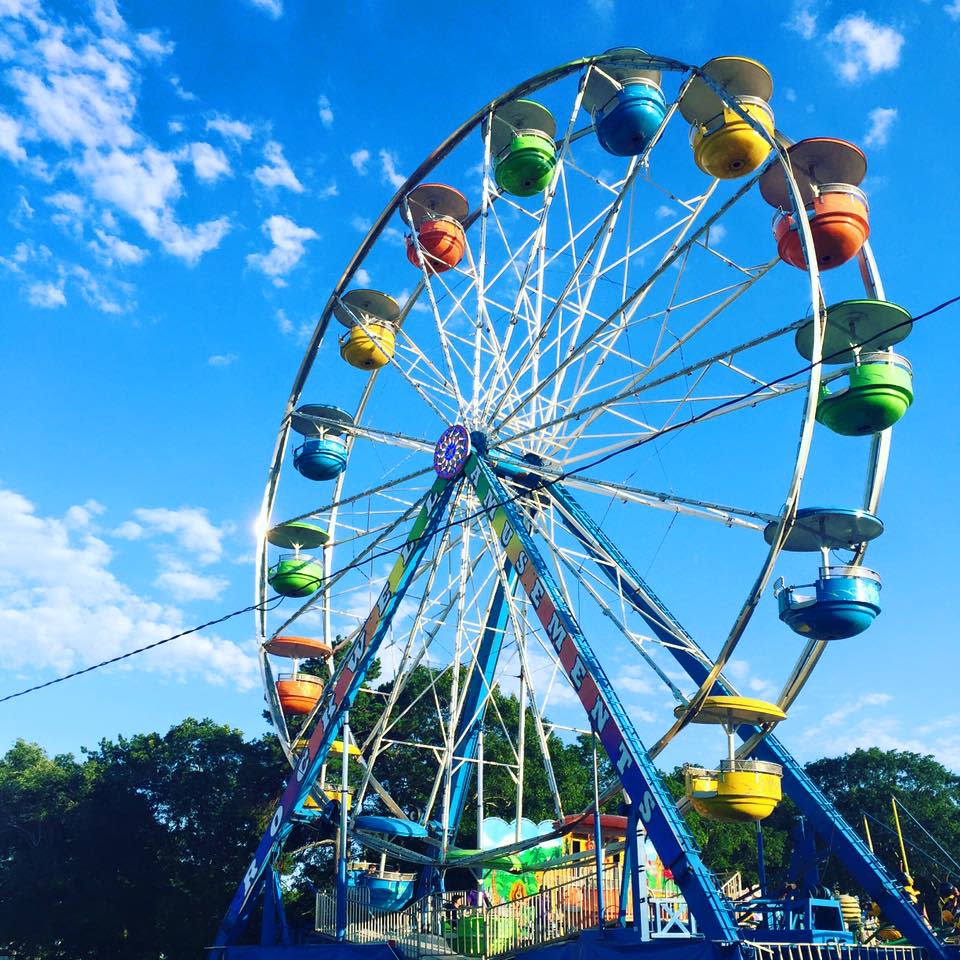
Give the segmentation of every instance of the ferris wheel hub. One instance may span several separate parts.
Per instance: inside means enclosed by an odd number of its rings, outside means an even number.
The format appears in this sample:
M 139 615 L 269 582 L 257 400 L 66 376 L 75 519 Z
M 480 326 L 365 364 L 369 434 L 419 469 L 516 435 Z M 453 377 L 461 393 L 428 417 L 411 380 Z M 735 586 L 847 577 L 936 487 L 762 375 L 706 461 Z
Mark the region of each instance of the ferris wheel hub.
M 471 451 L 470 433 L 464 425 L 456 424 L 443 431 L 435 447 L 433 462 L 435 472 L 439 477 L 449 480 L 456 478 L 461 474 Z

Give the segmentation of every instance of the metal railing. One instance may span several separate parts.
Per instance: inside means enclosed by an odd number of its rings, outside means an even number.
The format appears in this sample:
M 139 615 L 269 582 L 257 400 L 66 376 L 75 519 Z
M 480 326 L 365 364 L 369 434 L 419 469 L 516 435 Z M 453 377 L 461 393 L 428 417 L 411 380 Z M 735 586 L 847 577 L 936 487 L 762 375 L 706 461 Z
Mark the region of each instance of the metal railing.
M 452 906 L 457 893 L 431 894 L 394 913 L 380 913 L 371 909 L 369 890 L 353 887 L 348 894 L 346 940 L 354 943 L 393 942 L 407 954 L 417 957 L 446 956 L 471 956 L 493 958 L 564 939 L 600 925 L 597 875 L 591 872 L 529 896 L 492 905 Z M 683 898 L 648 898 L 646 905 L 646 935 L 652 938 L 687 938 L 696 935 L 696 926 Z M 620 903 L 620 867 L 610 864 L 604 869 L 600 882 L 603 898 L 603 925 L 617 923 Z M 336 901 L 330 893 L 317 895 L 316 931 L 332 937 L 336 934 Z M 627 923 L 633 923 L 632 904 L 628 898 Z M 469 894 L 460 894 L 466 903 Z
M 795 943 L 753 942 L 752 946 L 756 948 L 756 960 L 927 960 L 927 953 L 925 949 L 907 945 L 823 943 Z

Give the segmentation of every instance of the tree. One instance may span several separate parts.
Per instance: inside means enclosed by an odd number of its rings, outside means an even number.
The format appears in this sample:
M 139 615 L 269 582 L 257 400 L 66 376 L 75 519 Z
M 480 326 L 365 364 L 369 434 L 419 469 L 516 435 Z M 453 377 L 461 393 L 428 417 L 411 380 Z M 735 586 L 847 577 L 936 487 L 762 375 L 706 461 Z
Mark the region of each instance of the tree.
M 901 871 L 899 847 L 893 828 L 890 797 L 895 797 L 960 863 L 960 776 L 949 771 L 932 757 L 905 751 L 883 751 L 878 748 L 860 749 L 840 757 L 820 759 L 807 765 L 807 772 L 833 802 L 849 824 L 862 834 L 862 818 L 867 814 L 876 854 L 895 876 Z M 952 871 L 942 865 L 946 859 L 910 819 L 901 814 L 902 828 L 907 841 L 932 854 L 938 863 L 908 845 L 908 856 L 914 879 L 925 896 L 931 894 L 937 882 L 948 879 Z M 844 889 L 857 889 L 857 885 L 838 862 L 831 862 L 827 874 L 827 882 L 839 882 Z M 951 878 L 960 880 L 955 872 Z
M 0 947 L 28 959 L 113 957 L 123 960 L 194 956 L 209 942 L 266 823 L 280 785 L 281 757 L 272 736 L 246 742 L 240 732 L 208 721 L 185 720 L 164 735 L 150 734 L 103 742 L 79 764 L 71 755 L 49 758 L 39 747 L 19 740 L 0 762 L 0 850 Z

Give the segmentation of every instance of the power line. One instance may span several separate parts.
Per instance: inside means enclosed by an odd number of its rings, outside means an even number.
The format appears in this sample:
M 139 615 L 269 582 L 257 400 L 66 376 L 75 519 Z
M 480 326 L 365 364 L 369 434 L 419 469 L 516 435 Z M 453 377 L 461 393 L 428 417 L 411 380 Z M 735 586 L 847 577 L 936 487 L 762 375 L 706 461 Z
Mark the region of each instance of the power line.
M 272 610 L 284 597 L 277 595 L 262 603 L 247 606 L 155 642 L 48 681 L 0 698 L 0 703 L 8 701 L 51 686 L 121 661 L 218 624 L 222 623 L 235 617 L 259 609 Z
M 403 544 L 413 543 L 469 522 L 488 513 L 491 509 L 508 504 L 604 463 L 662 437 L 690 426 L 732 405 L 741 403 L 762 392 L 811 370 L 815 367 L 867 345 L 899 329 L 931 316 L 960 301 L 959 294 L 918 315 L 909 318 L 880 331 L 861 343 L 852 344 L 775 379 L 761 384 L 750 391 L 719 403 L 688 418 L 653 432 L 627 445 L 554 477 L 536 477 L 528 487 L 511 496 L 438 527 L 411 540 L 407 538 Z M 127 652 L 118 656 L 0 698 L 0 704 L 110 665 L 226 621 L 239 615 L 260 609 L 271 610 L 283 600 L 283 596 L 277 595 L 262 603 L 248 606 L 148 645 Z M 327 578 L 340 575 L 397 552 L 403 547 L 398 546 L 383 550 L 348 564 L 329 574 Z

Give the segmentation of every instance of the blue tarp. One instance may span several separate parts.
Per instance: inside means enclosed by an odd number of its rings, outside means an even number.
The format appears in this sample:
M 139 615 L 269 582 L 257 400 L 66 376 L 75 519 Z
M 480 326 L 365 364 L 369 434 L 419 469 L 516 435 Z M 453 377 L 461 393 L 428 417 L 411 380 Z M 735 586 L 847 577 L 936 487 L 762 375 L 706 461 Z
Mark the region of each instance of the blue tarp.
M 524 951 L 524 960 L 624 960 L 629 957 L 641 960 L 728 960 L 739 957 L 736 947 L 726 948 L 712 942 L 703 940 L 672 942 L 661 940 L 642 943 L 633 931 L 607 930 L 601 938 L 598 932 L 585 931 L 575 940 Z
M 373 944 L 367 945 L 332 943 L 289 946 L 234 946 L 223 948 L 221 953 L 216 950 L 208 952 L 214 960 L 397 960 L 398 956 L 391 948 L 384 944 Z

